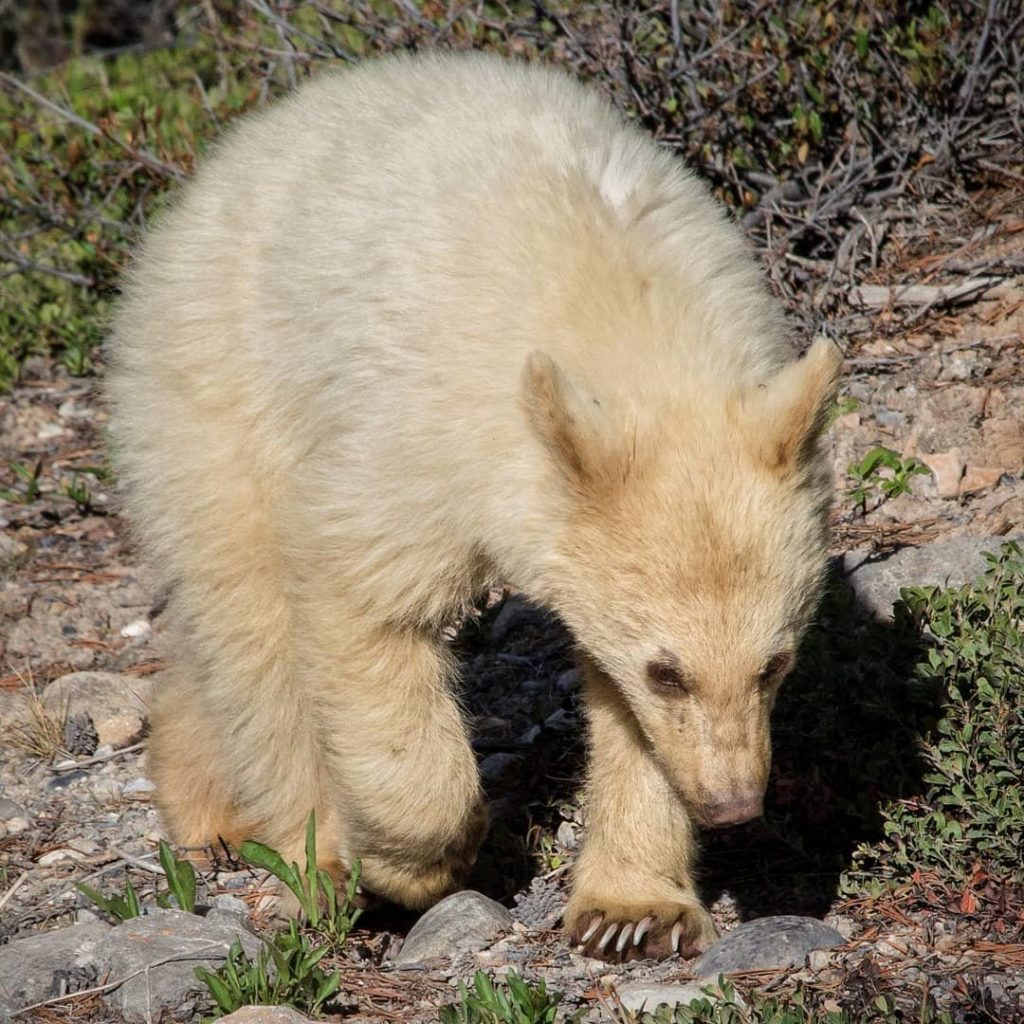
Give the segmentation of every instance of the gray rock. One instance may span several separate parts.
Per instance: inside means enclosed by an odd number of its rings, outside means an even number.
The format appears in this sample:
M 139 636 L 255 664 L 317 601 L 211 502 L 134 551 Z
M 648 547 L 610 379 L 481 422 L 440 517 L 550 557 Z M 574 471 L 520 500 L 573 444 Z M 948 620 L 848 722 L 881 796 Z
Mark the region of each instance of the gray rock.
M 676 1006 L 680 1004 L 688 1005 L 695 999 L 707 999 L 712 1002 L 720 1001 L 720 995 L 716 995 L 717 989 L 706 981 L 678 984 L 635 983 L 622 986 L 617 988 L 618 995 L 624 1007 L 628 1010 L 639 1012 L 644 1010 L 653 1011 L 660 1005 Z M 733 1000 L 741 1005 L 746 1005 L 737 994 Z M 704 988 L 715 989 L 711 994 L 703 991 Z
M 179 1019 L 191 1017 L 209 1002 L 205 986 L 195 977 L 194 968 L 201 965 L 214 970 L 222 964 L 236 935 L 249 957 L 256 957 L 261 941 L 245 929 L 238 918 L 204 917 L 175 910 L 158 910 L 146 916 L 129 920 L 110 930 L 97 945 L 94 956 L 111 982 L 124 978 L 124 983 L 100 996 L 107 1012 L 123 1015 L 127 1021 L 136 1022 L 157 1019 L 164 1015 Z
M 109 744 L 116 749 L 131 744 L 142 738 L 147 717 L 147 708 L 155 684 L 151 679 L 105 672 L 81 671 L 60 677 L 47 687 L 43 695 L 44 704 L 56 712 L 63 713 L 65 709 L 69 715 L 84 713 L 92 720 L 99 745 Z
M 12 800 L 5 798 L 0 798 L 0 821 L 5 821 L 17 818 L 27 818 L 24 808 Z
M 250 915 L 249 906 L 241 898 L 228 894 L 223 894 L 213 897 L 207 916 L 218 916 L 228 919 L 232 917 L 246 921 Z
M 810 951 L 843 945 L 844 939 L 840 933 L 814 918 L 794 916 L 776 916 L 757 919 L 740 925 L 717 941 L 691 965 L 692 972 L 700 978 L 716 978 L 719 974 L 737 971 L 781 968 L 802 963 Z
M 287 1006 L 248 1006 L 243 1007 L 228 1015 L 220 1018 L 220 1024 L 302 1024 L 309 1019 Z
M 892 619 L 892 604 L 899 599 L 900 588 L 914 586 L 959 585 L 971 580 L 984 571 L 985 566 L 982 551 L 997 552 L 1002 542 L 1010 538 L 990 537 L 955 537 L 914 548 L 903 548 L 883 559 L 866 562 L 867 552 L 851 552 L 844 555 L 842 567 L 846 581 L 853 589 L 861 603 L 881 618 Z
M 453 894 L 432 907 L 415 923 L 394 961 L 397 966 L 406 966 L 437 957 L 450 957 L 460 953 L 483 950 L 512 925 L 512 916 L 506 908 L 478 892 L 468 890 Z
M 94 985 L 98 973 L 94 955 L 96 945 L 110 929 L 106 923 L 96 921 L 76 925 L 15 940 L 0 948 L 0 1007 L 11 1012 L 66 992 Z
M 507 752 L 495 752 L 484 758 L 480 764 L 480 773 L 485 781 L 497 781 L 513 768 L 520 764 L 522 760 L 522 756 Z

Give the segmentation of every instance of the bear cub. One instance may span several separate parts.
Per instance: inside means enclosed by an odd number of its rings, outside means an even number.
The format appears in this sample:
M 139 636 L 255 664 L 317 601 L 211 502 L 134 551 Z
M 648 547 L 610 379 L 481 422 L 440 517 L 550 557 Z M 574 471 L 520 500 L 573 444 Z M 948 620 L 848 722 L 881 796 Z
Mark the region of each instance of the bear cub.
M 128 514 L 170 594 L 174 657 L 153 712 L 148 762 L 168 830 L 180 844 L 256 838 L 299 860 L 308 813 L 316 809 L 320 863 L 339 875 L 358 857 L 366 889 L 410 908 L 424 908 L 463 884 L 486 826 L 480 784 L 440 628 L 494 582 L 507 581 L 562 617 L 581 649 L 588 723 L 587 828 L 565 921 L 571 940 L 601 957 L 691 955 L 716 934 L 693 884 L 694 828 L 738 823 L 759 814 L 770 763 L 769 713 L 817 601 L 825 560 L 830 477 L 819 441 L 841 362 L 837 348 L 823 339 L 794 360 L 780 313 L 738 231 L 694 175 L 592 92 L 556 70 L 474 54 L 384 58 L 321 77 L 232 130 L 150 235 L 129 277 L 109 345 L 113 425 Z

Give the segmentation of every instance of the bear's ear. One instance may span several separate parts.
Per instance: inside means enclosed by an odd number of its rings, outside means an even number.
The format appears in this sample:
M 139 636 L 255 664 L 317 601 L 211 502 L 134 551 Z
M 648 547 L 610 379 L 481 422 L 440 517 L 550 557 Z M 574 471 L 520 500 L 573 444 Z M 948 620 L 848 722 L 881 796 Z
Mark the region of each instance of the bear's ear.
M 587 394 L 544 352 L 535 349 L 528 357 L 523 374 L 521 401 L 531 428 L 547 448 L 570 483 L 577 488 L 589 490 L 600 484 L 612 482 L 614 458 L 609 438 L 612 426 L 608 412 L 597 397 Z
M 790 363 L 754 393 L 748 407 L 752 438 L 762 459 L 770 468 L 783 471 L 798 465 L 810 455 L 827 423 L 829 406 L 835 395 L 842 366 L 842 352 L 836 344 L 826 337 L 818 337 L 802 358 Z

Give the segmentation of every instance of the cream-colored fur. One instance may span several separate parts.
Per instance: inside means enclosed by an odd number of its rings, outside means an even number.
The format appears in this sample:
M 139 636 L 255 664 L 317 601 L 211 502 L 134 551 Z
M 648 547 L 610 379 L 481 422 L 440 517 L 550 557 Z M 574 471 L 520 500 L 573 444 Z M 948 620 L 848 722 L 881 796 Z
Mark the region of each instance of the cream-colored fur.
M 133 522 L 172 591 L 176 663 L 154 715 L 150 762 L 169 830 L 182 843 L 253 836 L 297 857 L 308 812 L 317 809 L 322 861 L 339 869 L 360 857 L 366 888 L 413 907 L 424 907 L 461 883 L 483 831 L 480 785 L 438 628 L 493 580 L 508 580 L 563 616 L 586 655 L 591 723 L 590 836 L 581 855 L 567 923 L 581 937 L 592 921 L 647 922 L 639 949 L 668 950 L 672 933 L 697 946 L 714 932 L 690 881 L 691 820 L 763 789 L 769 758 L 767 722 L 775 691 L 813 607 L 823 563 L 828 478 L 815 443 L 838 363 L 828 342 L 792 363 L 779 316 L 738 233 L 701 183 L 594 94 L 558 72 L 478 55 L 386 58 L 321 78 L 229 134 L 150 237 L 131 276 L 109 346 L 117 455 Z M 654 686 L 651 665 L 668 661 L 685 687 Z

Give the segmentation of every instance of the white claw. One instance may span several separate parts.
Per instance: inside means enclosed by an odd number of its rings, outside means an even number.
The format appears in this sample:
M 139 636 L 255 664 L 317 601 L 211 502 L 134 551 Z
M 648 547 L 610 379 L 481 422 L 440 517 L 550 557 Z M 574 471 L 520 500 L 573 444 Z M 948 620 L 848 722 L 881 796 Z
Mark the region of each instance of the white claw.
M 628 923 L 623 927 L 616 945 L 616 951 L 621 953 L 626 946 L 633 931 L 633 923 Z
M 607 929 L 597 944 L 597 949 L 603 951 L 605 947 L 618 929 L 618 924 L 613 922 Z
M 633 942 L 634 946 L 638 946 L 646 933 L 654 923 L 654 916 L 645 916 L 636 927 L 633 937 Z
M 683 925 L 680 923 L 676 923 L 673 927 L 671 935 L 671 944 L 673 952 L 678 953 L 683 930 Z
M 580 938 L 580 942 L 584 944 L 596 933 L 603 920 L 603 916 L 599 915 L 594 918 L 589 926 Z

